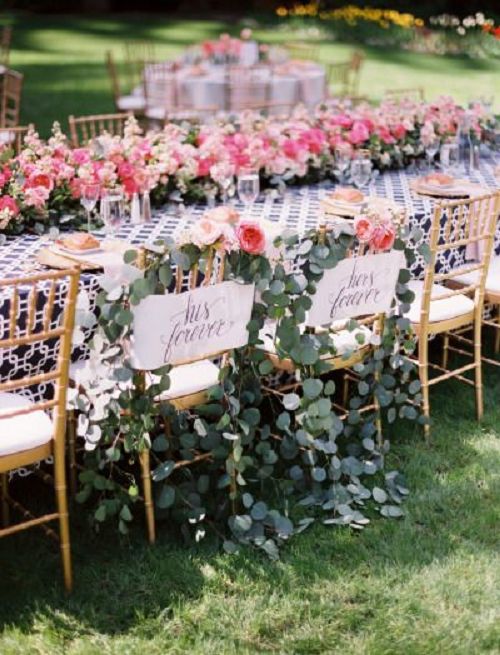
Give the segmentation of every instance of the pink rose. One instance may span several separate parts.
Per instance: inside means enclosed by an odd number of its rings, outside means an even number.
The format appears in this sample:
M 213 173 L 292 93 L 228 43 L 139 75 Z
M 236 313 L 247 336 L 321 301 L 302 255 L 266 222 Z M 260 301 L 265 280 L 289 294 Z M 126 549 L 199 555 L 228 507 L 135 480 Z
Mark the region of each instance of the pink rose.
M 0 213 L 4 211 L 8 212 L 14 216 L 16 216 L 19 212 L 19 207 L 15 199 L 10 196 L 0 196 Z
M 406 129 L 404 125 L 402 124 L 397 124 L 397 125 L 393 127 L 392 132 L 395 138 L 399 140 L 401 140 L 405 138 L 406 134 Z
M 37 187 L 43 187 L 51 191 L 54 185 L 53 181 L 50 176 L 44 173 L 38 172 L 33 172 L 30 176 L 26 185 L 32 188 Z
M 206 217 L 202 217 L 191 229 L 191 234 L 192 242 L 201 249 L 207 246 L 214 244 L 223 234 L 222 225 Z
M 258 223 L 250 221 L 243 221 L 236 227 L 236 233 L 241 249 L 249 254 L 258 255 L 262 254 L 264 252 L 266 245 L 266 241 L 264 232 Z
M 390 250 L 394 244 L 395 238 L 395 230 L 393 224 L 388 221 L 384 221 L 376 225 L 373 231 L 370 243 L 375 250 L 381 251 Z
M 357 121 L 353 124 L 352 128 L 348 134 L 348 138 L 351 144 L 356 145 L 364 142 L 369 139 L 370 133 L 366 123 L 361 121 Z
M 365 216 L 361 215 L 355 218 L 354 223 L 355 232 L 357 237 L 360 242 L 365 243 L 369 242 L 372 238 L 374 233 L 374 226 L 370 219 Z
M 44 207 L 45 204 L 48 199 L 50 193 L 48 189 L 42 185 L 38 187 L 30 188 L 24 190 L 24 201 L 26 205 L 35 207 L 40 208 Z

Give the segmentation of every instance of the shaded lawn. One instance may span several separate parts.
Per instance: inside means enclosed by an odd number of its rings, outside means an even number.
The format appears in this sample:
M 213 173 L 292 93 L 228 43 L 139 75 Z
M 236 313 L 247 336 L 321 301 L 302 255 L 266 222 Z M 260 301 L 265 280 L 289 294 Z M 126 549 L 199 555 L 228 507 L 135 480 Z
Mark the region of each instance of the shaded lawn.
M 109 82 L 104 63 L 106 49 L 112 49 L 118 61 L 123 58 L 123 42 L 127 40 L 150 40 L 155 42 L 159 56 L 167 58 L 177 54 L 191 44 L 227 31 L 237 34 L 242 26 L 214 20 L 209 21 L 173 19 L 167 15 L 115 15 L 109 18 L 66 16 L 42 16 L 18 15 L 13 18 L 14 33 L 11 66 L 26 74 L 23 102 L 22 123 L 34 122 L 46 136 L 54 119 L 59 120 L 65 127 L 68 114 L 80 115 L 106 112 L 114 110 Z M 367 59 L 361 78 L 361 92 L 371 98 L 379 99 L 387 88 L 424 87 L 428 99 L 444 93 L 453 95 L 460 103 L 481 95 L 490 95 L 498 82 L 497 71 L 498 62 L 493 60 L 471 60 L 459 57 L 446 57 L 412 53 L 384 48 L 364 48 Z M 318 44 L 321 58 L 325 61 L 344 61 L 353 49 L 352 45 L 330 42 L 326 39 Z M 255 30 L 256 37 L 266 42 L 284 43 L 291 38 L 289 34 L 274 26 Z
M 405 472 L 412 493 L 405 506 L 406 517 L 400 521 L 377 519 L 361 534 L 319 525 L 294 538 L 284 549 L 280 563 L 272 563 L 260 554 L 246 549 L 236 556 L 221 555 L 214 542 L 185 550 L 165 524 L 160 526 L 158 545 L 148 548 L 140 525 L 127 541 L 120 541 L 112 530 L 94 537 L 81 513 L 72 525 L 76 587 L 70 599 L 63 598 L 57 550 L 43 536 L 32 531 L 0 542 L 1 581 L 0 608 L 0 652 L 4 655 L 22 654 L 167 653 L 303 653 L 461 655 L 500 652 L 500 402 L 500 372 L 488 369 L 485 380 L 486 416 L 480 427 L 474 420 L 473 391 L 455 381 L 433 388 L 431 399 L 435 421 L 432 447 L 425 446 L 419 432 L 406 425 L 395 427 L 389 465 Z

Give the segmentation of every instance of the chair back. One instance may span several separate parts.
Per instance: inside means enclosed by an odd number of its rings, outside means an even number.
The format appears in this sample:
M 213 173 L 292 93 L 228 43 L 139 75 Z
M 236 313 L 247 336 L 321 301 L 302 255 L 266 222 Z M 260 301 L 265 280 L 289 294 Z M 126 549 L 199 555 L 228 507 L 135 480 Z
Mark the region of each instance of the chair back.
M 69 115 L 68 120 L 71 140 L 73 147 L 78 147 L 82 145 L 104 133 L 115 135 L 123 135 L 125 123 L 132 115 L 131 111 L 121 113 L 107 114 L 76 117 Z
M 314 61 L 318 59 L 317 54 L 318 49 L 309 43 L 296 41 L 288 44 L 286 48 L 289 55 L 290 59 L 301 60 L 305 60 Z
M 255 111 L 264 110 L 269 106 L 270 98 L 271 79 L 265 70 L 257 69 L 233 68 L 229 70 L 227 78 L 227 87 L 228 97 L 227 106 L 230 111 L 240 111 L 251 110 Z
M 106 65 L 111 85 L 112 92 L 114 101 L 116 105 L 121 94 L 121 90 L 117 67 L 111 51 L 106 51 Z
M 14 150 L 15 155 L 19 154 L 22 149 L 25 135 L 30 131 L 34 129 L 34 125 L 32 124 L 26 126 L 19 126 L 7 128 L 0 128 L 0 150 L 5 147 Z
M 8 69 L 0 76 L 0 127 L 13 127 L 18 125 L 20 116 L 22 88 L 24 76 L 19 72 Z
M 2 32 L 0 36 L 0 65 L 7 68 L 9 64 L 10 50 L 12 34 L 12 27 L 7 25 L 2 28 Z
M 53 272 L 46 272 L 24 277 L 0 279 L 0 303 L 3 309 L 0 319 L 0 354 L 11 349 L 27 348 L 37 350 L 43 355 L 44 348 L 57 351 L 57 360 L 53 369 L 36 374 L 27 372 L 23 377 L 14 377 L 0 380 L 0 392 L 29 391 L 30 387 L 52 385 L 54 389 L 53 398 L 43 399 L 23 407 L 0 410 L 0 419 L 42 410 L 52 410 L 54 418 L 55 438 L 64 442 L 64 423 L 66 412 L 66 400 L 71 352 L 71 346 L 80 273 L 78 268 Z
M 156 62 L 155 46 L 152 42 L 144 41 L 129 41 L 124 44 L 126 69 L 128 74 L 130 88 L 132 89 L 141 84 L 143 72 L 146 65 Z
M 159 110 L 164 110 L 165 114 L 174 111 L 179 107 L 178 88 L 176 76 L 169 62 L 162 62 L 149 64 L 144 69 L 144 75 L 143 79 L 144 87 L 144 93 L 146 101 L 146 113 L 152 109 Z
M 430 260 L 426 267 L 421 307 L 420 330 L 426 332 L 429 325 L 430 307 L 432 301 L 441 300 L 465 293 L 473 296 L 475 312 L 479 318 L 483 308 L 485 283 L 494 242 L 496 224 L 500 211 L 500 192 L 496 192 L 461 200 L 437 203 L 434 210 L 429 242 L 430 252 Z M 455 288 L 445 292 L 435 292 L 432 285 L 447 283 L 453 285 L 454 279 L 471 272 L 477 272 L 472 283 L 465 287 Z M 439 272 L 439 263 L 443 257 L 461 262 L 448 273 Z M 467 263 L 465 253 L 467 248 L 473 249 L 478 257 L 475 263 Z
M 397 103 L 401 103 L 407 101 L 411 101 L 420 102 L 424 101 L 425 97 L 424 91 L 423 87 L 412 87 L 414 88 L 396 89 L 389 89 L 385 91 L 384 97 L 386 100 L 390 100 Z
M 250 319 L 254 298 L 254 285 L 241 285 L 233 281 L 224 281 L 226 255 L 224 250 L 211 247 L 202 261 L 185 269 L 177 265 L 172 283 L 160 294 L 146 297 L 134 310 L 134 325 L 131 354 L 135 369 L 147 372 L 167 364 L 181 365 L 222 356 L 230 349 L 243 346 L 248 342 L 247 325 Z M 143 250 L 139 258 L 139 267 L 148 268 L 147 253 Z

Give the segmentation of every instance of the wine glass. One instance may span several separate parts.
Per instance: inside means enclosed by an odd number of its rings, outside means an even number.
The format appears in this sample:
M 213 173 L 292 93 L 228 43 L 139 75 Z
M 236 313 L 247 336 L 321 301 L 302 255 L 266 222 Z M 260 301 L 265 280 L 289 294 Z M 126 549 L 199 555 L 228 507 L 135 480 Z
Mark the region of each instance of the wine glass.
M 347 144 L 346 144 L 335 147 L 335 162 L 336 168 L 339 172 L 341 181 L 344 181 L 346 175 L 348 170 L 351 163 L 351 158 L 352 152 L 351 147 Z
M 360 156 L 360 157 L 352 161 L 350 166 L 351 178 L 356 187 L 360 189 L 369 183 L 372 173 L 372 164 L 370 158 L 366 156 Z
M 83 184 L 81 191 L 81 196 L 80 200 L 87 213 L 87 227 L 89 234 L 91 231 L 91 212 L 95 207 L 100 195 L 100 184 Z
M 232 183 L 234 174 L 234 166 L 229 162 L 220 162 L 213 165 L 210 169 L 210 173 L 212 178 L 220 187 L 223 205 L 227 203 L 229 189 Z
M 429 169 L 432 169 L 434 159 L 440 148 L 440 142 L 438 138 L 433 138 L 426 144 L 425 149 L 426 154 L 428 161 L 428 165 Z
M 239 173 L 237 183 L 237 189 L 239 200 L 245 205 L 245 213 L 248 213 L 251 206 L 259 196 L 260 187 L 259 180 L 259 176 L 256 171 L 248 169 L 242 169 Z

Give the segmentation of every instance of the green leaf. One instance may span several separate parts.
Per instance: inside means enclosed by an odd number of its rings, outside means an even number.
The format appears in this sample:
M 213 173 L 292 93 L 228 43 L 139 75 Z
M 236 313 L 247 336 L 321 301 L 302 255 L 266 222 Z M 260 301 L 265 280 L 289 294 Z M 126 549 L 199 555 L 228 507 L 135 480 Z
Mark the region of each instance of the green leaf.
M 175 461 L 168 460 L 159 465 L 157 468 L 152 471 L 151 477 L 154 482 L 158 482 L 163 480 L 170 476 L 173 471 L 175 467 Z
M 267 375 L 271 373 L 274 367 L 272 362 L 268 359 L 266 359 L 259 363 L 259 373 L 262 375 Z
M 131 324 L 133 320 L 133 313 L 128 309 L 121 309 L 118 313 L 115 318 L 116 323 L 124 327 Z
M 94 519 L 99 522 L 103 522 L 106 518 L 106 507 L 104 504 L 100 504 L 96 510 L 94 514 Z
M 165 264 L 159 268 L 158 272 L 158 276 L 160 281 L 165 287 L 169 286 L 172 280 L 172 271 L 169 265 Z
M 123 505 L 119 515 L 122 520 L 128 522 L 132 521 L 132 514 L 128 505 Z
M 260 501 L 255 503 L 252 508 L 250 513 L 252 518 L 255 520 L 263 520 L 267 516 L 268 510 L 266 503 Z
M 246 515 L 235 515 L 234 520 L 235 525 L 240 531 L 247 532 L 251 528 L 252 524 L 252 520 L 250 516 L 245 514 Z
M 135 263 L 137 256 L 137 251 L 132 249 L 125 251 L 123 258 L 124 263 L 128 264 L 132 264 Z
M 252 494 L 251 494 L 247 492 L 242 495 L 242 500 L 244 507 L 248 509 L 249 508 L 251 507 L 254 501 Z
M 166 509 L 172 506 L 174 502 L 175 498 L 175 488 L 171 486 L 167 485 L 163 485 L 159 495 L 157 499 L 157 506 L 161 509 Z
M 297 394 L 293 393 L 289 393 L 284 396 L 282 400 L 284 406 L 287 410 L 292 411 L 296 410 L 300 405 L 300 398 Z
M 319 396 L 323 388 L 323 383 L 320 379 L 306 378 L 303 383 L 303 391 L 305 396 L 309 399 L 313 399 Z
M 224 540 L 223 544 L 223 548 L 226 553 L 231 554 L 236 554 L 238 551 L 238 546 L 233 541 L 229 540 Z
M 372 491 L 372 494 L 375 501 L 382 504 L 386 502 L 388 497 L 387 498 L 387 493 L 382 489 L 378 487 L 374 487 Z

